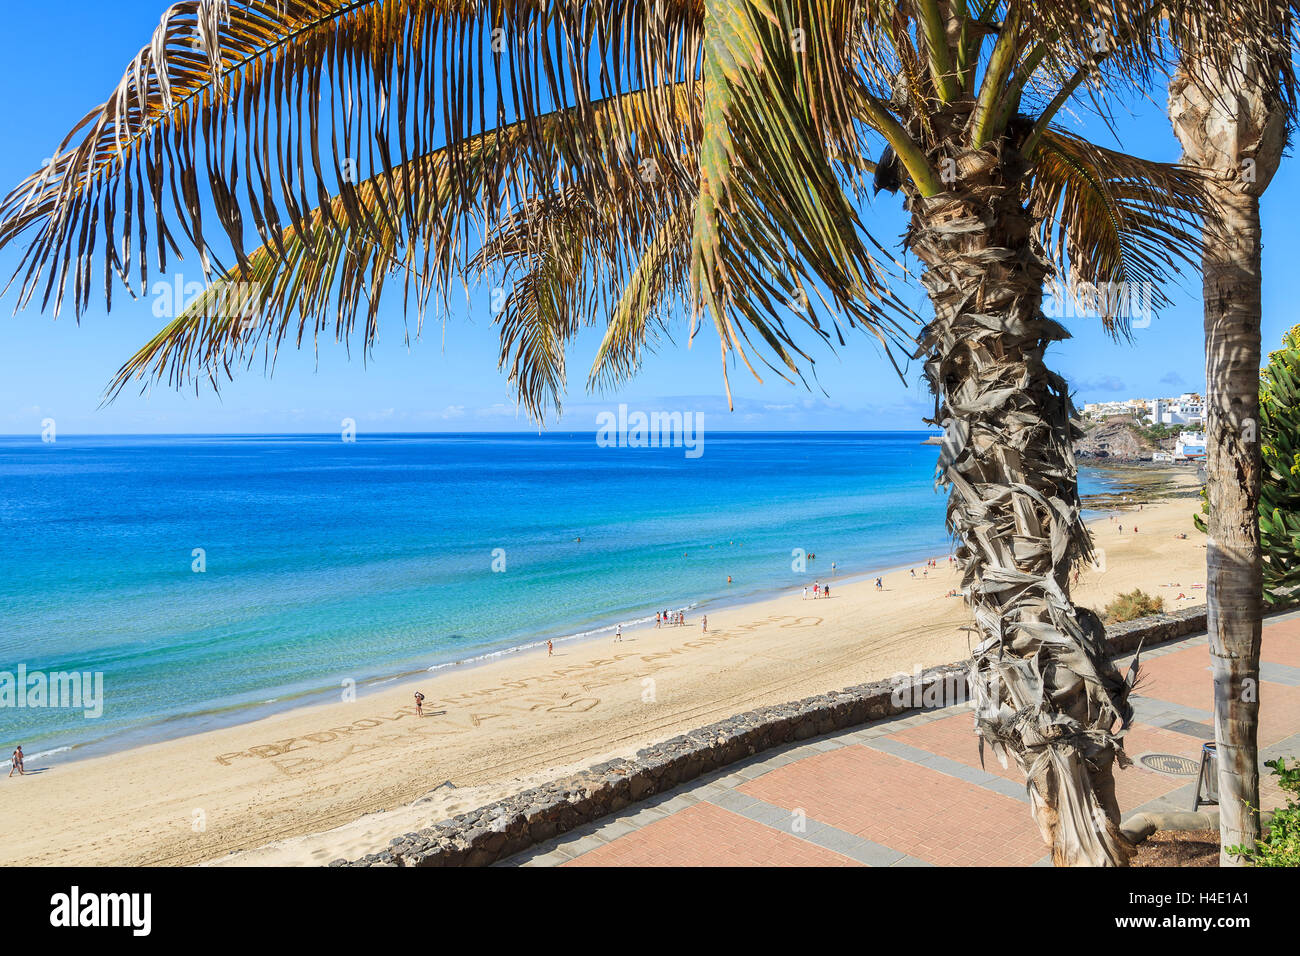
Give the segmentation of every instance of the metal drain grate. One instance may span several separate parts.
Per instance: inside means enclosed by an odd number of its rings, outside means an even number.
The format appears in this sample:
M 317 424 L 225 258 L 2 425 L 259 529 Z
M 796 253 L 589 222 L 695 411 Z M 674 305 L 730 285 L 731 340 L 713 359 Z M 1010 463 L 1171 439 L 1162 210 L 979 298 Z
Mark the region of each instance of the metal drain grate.
M 1198 762 L 1189 758 L 1177 755 L 1153 753 L 1140 756 L 1138 760 L 1141 764 L 1154 771 L 1164 774 L 1175 776 L 1195 776 L 1199 770 Z

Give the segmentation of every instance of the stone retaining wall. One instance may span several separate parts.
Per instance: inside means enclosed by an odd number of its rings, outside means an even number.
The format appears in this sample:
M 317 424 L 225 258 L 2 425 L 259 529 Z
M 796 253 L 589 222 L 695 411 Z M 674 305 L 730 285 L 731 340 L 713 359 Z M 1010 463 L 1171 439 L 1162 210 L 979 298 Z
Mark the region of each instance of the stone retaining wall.
M 967 661 L 928 669 L 910 682 L 881 681 L 745 712 L 638 751 L 634 758 L 610 760 L 571 777 L 561 778 L 392 840 L 387 850 L 353 861 L 335 860 L 330 866 L 484 866 L 646 798 L 775 746 L 875 721 L 913 709 L 943 707 L 964 700 Z M 1108 627 L 1107 644 L 1117 655 L 1203 631 L 1206 627 L 1206 608 L 1201 606 Z

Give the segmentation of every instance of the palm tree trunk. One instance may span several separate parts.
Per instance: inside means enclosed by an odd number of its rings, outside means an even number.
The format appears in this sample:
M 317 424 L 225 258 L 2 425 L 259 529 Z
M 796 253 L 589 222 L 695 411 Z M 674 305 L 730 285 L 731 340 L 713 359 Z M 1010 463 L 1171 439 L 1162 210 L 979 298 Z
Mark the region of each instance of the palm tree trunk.
M 1261 295 L 1259 198 L 1218 182 L 1211 188 L 1223 221 L 1221 230 L 1207 231 L 1203 263 L 1204 321 L 1207 393 L 1207 490 L 1208 504 L 1207 583 L 1208 627 L 1214 687 L 1221 844 L 1254 846 L 1260 834 L 1257 742 L 1259 674 L 1263 580 L 1258 514 L 1262 464 L 1258 439 Z M 1242 861 L 1222 850 L 1221 865 L 1239 865 Z
M 1075 563 L 1091 556 L 1091 541 L 1081 517 L 1073 441 L 1079 432 L 1065 382 L 1044 364 L 1046 348 L 1069 334 L 1041 312 L 1043 283 L 1050 270 L 1033 240 L 1033 221 L 1019 200 L 1020 161 L 1005 143 L 999 159 L 991 150 L 969 151 L 957 159 L 957 186 L 933 199 L 914 198 L 908 243 L 927 267 L 923 280 L 936 311 L 922 338 L 926 377 L 937 398 L 935 421 L 946 429 L 939 462 L 939 483 L 950 487 L 947 524 L 960 542 L 965 590 L 984 639 L 974 652 L 972 672 L 978 732 L 1004 763 L 1008 751 L 1024 771 L 1033 813 L 1057 865 L 1126 865 L 1133 849 L 1120 832 L 1113 777 L 1114 763 L 1128 764 L 1120 740 L 1133 712 L 1127 701 L 1129 686 L 1104 653 L 1104 629 L 1094 613 L 1071 604 L 1068 578 Z
M 1185 60 L 1169 86 L 1169 116 L 1187 162 L 1201 169 L 1220 221 L 1204 229 L 1203 283 L 1207 392 L 1207 609 L 1214 684 L 1221 846 L 1253 845 L 1258 836 L 1258 680 L 1263 588 L 1258 509 L 1262 468 L 1258 438 L 1261 299 L 1261 239 L 1258 201 L 1277 170 L 1286 141 L 1287 113 L 1274 68 L 1254 61 L 1242 50 L 1233 68 L 1225 71 L 1195 57 Z M 1244 863 L 1221 851 L 1221 865 Z

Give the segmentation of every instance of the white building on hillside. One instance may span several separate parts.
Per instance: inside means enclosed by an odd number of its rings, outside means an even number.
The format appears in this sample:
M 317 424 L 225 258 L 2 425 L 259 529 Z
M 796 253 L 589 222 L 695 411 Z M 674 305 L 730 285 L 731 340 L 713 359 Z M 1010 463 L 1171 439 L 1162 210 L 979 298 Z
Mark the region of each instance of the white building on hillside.
M 1206 455 L 1206 444 L 1204 432 L 1182 431 L 1176 441 L 1174 456 L 1175 460 L 1185 460 L 1204 459 Z
M 1203 397 L 1196 393 L 1184 393 L 1176 398 L 1160 398 L 1151 400 L 1148 405 L 1149 409 L 1147 420 L 1152 424 L 1201 426 L 1204 422 L 1205 410 L 1205 402 Z
M 1093 419 L 1102 419 L 1115 416 L 1128 415 L 1145 415 L 1147 411 L 1147 404 L 1145 400 L 1137 399 L 1118 402 L 1088 403 L 1084 405 L 1083 411 L 1086 416 Z

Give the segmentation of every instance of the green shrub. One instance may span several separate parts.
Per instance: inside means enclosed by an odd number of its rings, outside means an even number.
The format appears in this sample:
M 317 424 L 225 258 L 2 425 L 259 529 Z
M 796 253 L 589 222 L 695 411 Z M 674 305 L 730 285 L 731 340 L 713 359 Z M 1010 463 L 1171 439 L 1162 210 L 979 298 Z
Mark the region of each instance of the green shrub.
M 1300 867 L 1300 767 L 1287 768 L 1283 758 L 1265 763 L 1278 778 L 1280 787 L 1290 795 L 1286 806 L 1276 811 L 1266 838 L 1259 840 L 1253 850 L 1242 846 L 1234 846 L 1227 848 L 1230 853 L 1245 858 L 1252 866 L 1267 867 Z
M 1285 606 L 1300 598 L 1300 326 L 1295 326 L 1284 336 L 1281 348 L 1271 353 L 1260 375 L 1260 419 L 1258 427 L 1262 464 L 1262 475 L 1259 511 L 1264 598 L 1269 604 Z M 1192 516 L 1195 527 L 1204 534 L 1209 510 L 1206 489 L 1201 489 L 1202 513 Z
M 1131 592 L 1119 595 L 1105 607 L 1105 619 L 1110 622 L 1122 622 L 1131 621 L 1141 617 L 1162 613 L 1164 609 L 1164 602 L 1162 597 L 1148 595 L 1140 589 L 1136 589 Z
M 1282 347 L 1269 355 L 1269 361 L 1261 373 L 1260 414 L 1259 433 L 1263 466 L 1260 508 L 1260 522 L 1265 600 L 1272 604 L 1288 604 L 1300 595 L 1300 326 L 1295 326 L 1284 337 Z

